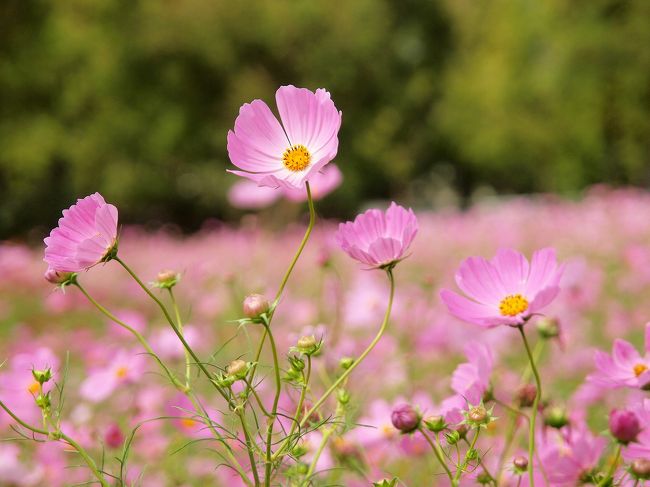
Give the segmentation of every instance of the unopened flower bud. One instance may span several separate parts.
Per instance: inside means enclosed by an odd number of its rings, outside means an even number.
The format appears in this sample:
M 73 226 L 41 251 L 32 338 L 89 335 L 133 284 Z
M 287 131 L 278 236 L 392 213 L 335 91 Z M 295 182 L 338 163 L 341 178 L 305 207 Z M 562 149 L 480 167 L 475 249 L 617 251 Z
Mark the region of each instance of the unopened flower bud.
M 75 274 L 70 272 L 57 271 L 50 267 L 49 266 L 44 275 L 44 278 L 49 282 L 53 284 L 62 284 L 66 283 L 70 281 Z
M 298 350 L 305 354 L 309 354 L 314 352 L 317 346 L 317 342 L 315 337 L 312 335 L 310 336 L 303 336 L 297 341 L 297 345 Z
M 558 406 L 554 406 L 547 409 L 544 414 L 544 423 L 548 426 L 559 429 L 567 425 L 569 421 L 566 410 L 562 407 Z
M 468 420 L 476 424 L 480 424 L 485 422 L 488 416 L 487 410 L 482 406 L 477 406 L 471 408 L 468 413 Z
M 172 270 L 161 270 L 157 275 L 156 280 L 153 284 L 157 287 L 165 289 L 169 289 L 175 286 L 179 282 L 180 278 L 180 274 Z
M 240 359 L 232 361 L 226 368 L 226 374 L 229 376 L 235 377 L 240 379 L 245 377 L 245 376 L 248 371 L 248 364 L 244 361 Z
M 403 433 L 410 433 L 417 429 L 420 423 L 421 417 L 419 413 L 412 407 L 408 404 L 402 404 L 393 409 L 391 416 L 391 421 L 394 427 Z
M 297 444 L 292 450 L 292 456 L 295 458 L 299 458 L 303 456 L 308 452 L 308 448 L 303 444 Z
M 386 478 L 381 480 L 377 482 L 373 482 L 373 487 L 396 487 L 397 485 L 398 479 L 396 478 L 390 479 L 390 480 Z
M 480 472 L 482 473 L 479 473 L 476 479 L 478 484 L 483 485 L 487 485 L 492 483 L 493 481 L 490 475 L 485 472 Z
M 114 449 L 122 446 L 124 442 L 125 438 L 121 430 L 117 424 L 112 424 L 106 431 L 104 437 L 104 441 L 107 446 Z
M 262 295 L 258 294 L 252 294 L 247 296 L 244 300 L 243 305 L 243 312 L 246 317 L 251 318 L 256 318 L 270 310 L 270 304 L 268 300 Z
M 448 445 L 452 446 L 456 444 L 460 441 L 461 437 L 461 435 L 458 430 L 453 430 L 445 434 L 445 437 L 448 444 Z
M 560 335 L 560 328 L 558 320 L 554 318 L 542 317 L 544 318 L 539 319 L 536 324 L 538 332 L 542 338 L 549 339 L 557 337 Z
M 433 432 L 438 433 L 446 429 L 447 425 L 443 416 L 439 415 L 436 415 L 427 417 L 423 420 L 425 427 L 429 430 Z
M 340 404 L 345 405 L 349 403 L 350 399 L 350 395 L 347 391 L 343 389 L 339 389 L 337 393 L 337 399 Z
M 526 457 L 522 456 L 516 456 L 513 460 L 513 464 L 515 471 L 515 472 L 520 474 L 527 471 L 528 467 L 528 460 Z
M 38 383 L 42 385 L 47 382 L 51 380 L 52 376 L 52 373 L 50 368 L 44 370 L 40 370 L 32 369 L 32 374 L 34 378 Z
M 349 357 L 345 357 L 341 359 L 339 363 L 342 369 L 346 370 L 350 368 L 353 364 L 354 363 L 354 359 Z
M 613 437 L 617 439 L 620 443 L 625 445 L 636 440 L 637 436 L 641 431 L 641 426 L 638 417 L 634 412 L 627 410 L 619 410 L 615 409 L 611 411 L 609 419 L 609 428 Z
M 646 480 L 650 479 L 650 459 L 639 458 L 634 460 L 631 465 L 630 472 L 638 479 Z
M 47 410 L 51 408 L 51 403 L 49 393 L 45 393 L 47 394 L 39 394 L 35 399 L 36 403 L 39 408 L 43 410 Z
M 537 393 L 537 389 L 535 385 L 531 384 L 526 384 L 519 388 L 516 395 L 516 399 L 518 403 L 521 408 L 527 407 L 531 407 L 534 403 Z

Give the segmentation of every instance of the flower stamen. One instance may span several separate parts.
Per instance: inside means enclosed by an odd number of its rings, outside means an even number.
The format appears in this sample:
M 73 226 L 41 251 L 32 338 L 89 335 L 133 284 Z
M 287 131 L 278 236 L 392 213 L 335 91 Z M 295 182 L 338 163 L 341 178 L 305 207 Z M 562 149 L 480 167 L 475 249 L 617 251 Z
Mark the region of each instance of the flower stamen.
M 283 153 L 282 159 L 284 166 L 289 170 L 295 172 L 301 171 L 308 167 L 311 161 L 311 154 L 305 146 L 299 144 L 290 147 Z
M 515 294 L 513 295 L 509 295 L 502 299 L 499 305 L 500 314 L 504 316 L 509 316 L 513 317 L 527 310 L 529 306 L 528 300 L 520 294 Z
M 636 377 L 640 377 L 644 372 L 648 370 L 648 366 L 642 363 L 637 363 L 633 368 L 634 373 Z

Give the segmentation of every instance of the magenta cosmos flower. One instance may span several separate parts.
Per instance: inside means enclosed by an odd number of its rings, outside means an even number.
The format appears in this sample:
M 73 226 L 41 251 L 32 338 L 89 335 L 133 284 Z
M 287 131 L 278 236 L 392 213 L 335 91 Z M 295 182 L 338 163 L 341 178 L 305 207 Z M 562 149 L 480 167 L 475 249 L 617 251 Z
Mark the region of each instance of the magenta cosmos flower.
M 418 230 L 418 224 L 414 212 L 410 209 L 406 209 L 393 202 L 385 213 L 376 209 L 371 209 L 357 216 L 353 222 L 340 223 L 336 239 L 341 248 L 353 258 L 374 268 L 382 268 L 393 265 L 404 258 L 406 253 Z
M 257 182 L 259 186 L 265 186 L 301 189 L 309 179 L 336 156 L 338 148 L 338 136 L 342 115 L 336 108 L 330 97 L 329 92 L 323 89 L 317 89 L 315 93 L 305 88 L 298 88 L 290 85 L 280 87 L 276 93 L 276 101 L 282 125 L 273 114 L 266 103 L 260 100 L 255 100 L 242 106 L 235 122 L 234 130 L 228 131 L 227 146 L 230 159 L 241 171 L 235 170 L 228 171 Z
M 563 266 L 558 266 L 555 250 L 551 248 L 544 248 L 534 253 L 530 264 L 521 253 L 508 249 L 501 249 L 491 261 L 478 257 L 470 257 L 463 262 L 455 276 L 457 285 L 467 296 L 467 298 L 447 289 L 441 291 L 441 297 L 451 313 L 462 320 L 485 327 L 501 325 L 521 325 L 532 315 L 548 305 L 559 293 L 559 283 L 563 270 Z
M 621 339 L 615 339 L 611 355 L 601 351 L 595 351 L 595 361 L 596 371 L 588 377 L 588 381 L 603 388 L 618 388 L 622 387 L 641 388 L 650 388 L 650 323 L 646 323 L 645 332 L 645 355 L 641 355 L 631 343 Z
M 63 217 L 59 219 L 58 225 L 44 241 L 46 246 L 44 259 L 51 269 L 60 272 L 78 272 L 85 270 L 102 261 L 113 251 L 117 243 L 117 232 L 118 212 L 115 206 L 106 203 L 103 197 L 97 192 L 78 201 L 68 209 L 63 211 Z

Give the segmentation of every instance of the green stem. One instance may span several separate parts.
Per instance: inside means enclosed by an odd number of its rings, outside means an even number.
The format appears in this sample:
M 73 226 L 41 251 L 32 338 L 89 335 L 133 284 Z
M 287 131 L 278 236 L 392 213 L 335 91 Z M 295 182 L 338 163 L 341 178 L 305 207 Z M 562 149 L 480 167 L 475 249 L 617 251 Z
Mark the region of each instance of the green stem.
M 255 388 L 249 383 L 248 382 L 246 378 L 244 378 L 249 390 L 250 390 L 255 398 L 257 403 L 261 410 L 264 415 L 268 417 L 272 417 L 272 414 L 267 411 L 262 402 Z
M 266 442 L 265 481 L 265 486 L 269 487 L 271 479 L 272 455 L 271 449 L 272 447 L 272 439 L 275 421 L 277 416 L 277 410 L 282 387 L 280 375 L 280 368 L 276 346 L 274 338 L 268 323 L 265 324 L 265 325 L 271 346 L 273 359 L 273 364 L 275 375 L 276 391 L 269 421 L 270 423 L 268 427 Z
M 454 487 L 458 486 L 460 478 L 466 467 L 469 461 L 470 452 L 474 450 L 480 433 L 480 429 L 477 429 L 468 450 L 467 451 L 461 465 L 459 465 L 454 476 L 452 480 L 452 484 Z
M 497 481 L 494 476 L 490 473 L 488 469 L 483 462 L 481 457 L 479 457 L 478 460 L 479 465 L 481 466 L 484 472 L 489 478 L 492 483 L 496 486 L 497 486 Z M 465 443 L 469 446 L 470 446 L 470 444 L 466 438 L 464 438 Z
M 40 434 L 56 441 L 62 440 L 72 446 L 83 459 L 93 474 L 103 487 L 110 487 L 104 476 L 97 467 L 95 462 L 88 454 L 82 446 L 61 431 L 50 433 L 49 431 L 32 426 L 22 420 L 16 415 L 0 400 L 0 407 L 20 425 L 34 433 Z
M 365 358 L 373 349 L 379 341 L 384 333 L 387 327 L 392 308 L 395 288 L 395 283 L 392 268 L 387 268 L 386 270 L 390 283 L 390 292 L 388 304 L 382 324 L 376 336 L 359 357 L 330 387 L 316 402 L 309 411 L 305 413 L 299 424 L 301 428 L 307 421 L 321 406 L 325 401 L 352 372 Z
M 176 322 L 178 327 L 179 333 L 184 336 L 183 333 L 183 323 L 180 315 L 180 311 L 172 289 L 170 286 L 168 290 L 176 318 Z M 191 357 L 187 349 L 184 349 L 185 361 L 185 376 L 186 388 L 190 390 L 191 376 Z
M 542 395 L 542 386 L 540 376 L 536 366 L 534 357 L 532 353 L 527 339 L 525 333 L 523 325 L 518 325 L 518 329 L 521 335 L 529 360 L 531 369 L 533 373 L 536 383 L 537 392 L 532 406 L 532 410 L 529 425 L 529 441 L 528 456 L 529 464 L 528 468 L 529 476 L 529 483 L 530 487 L 534 487 L 534 465 L 535 443 L 535 428 L 539 402 Z
M 261 486 L 258 472 L 257 467 L 253 453 L 253 442 L 249 431 L 247 426 L 246 421 L 243 410 L 239 409 L 236 411 L 240 420 L 245 438 L 246 446 L 247 451 L 256 487 Z
M 74 284 L 88 300 L 92 304 L 104 315 L 117 324 L 131 333 L 139 342 L 147 352 L 150 355 L 156 360 L 171 382 L 181 391 L 185 391 L 185 385 L 178 380 L 173 373 L 153 350 L 145 338 L 136 330 L 121 320 L 94 299 L 79 282 L 75 280 Z
M 321 441 L 317 450 L 311 462 L 307 472 L 305 475 L 305 481 L 303 485 L 307 484 L 311 476 L 313 475 L 319 459 L 323 451 L 329 440 L 329 437 L 334 433 L 335 429 L 334 427 L 329 427 L 323 434 Z
M 617 445 L 615 456 L 613 461 L 605 477 L 599 482 L 597 487 L 603 487 L 607 485 L 610 479 L 612 479 L 616 471 L 621 454 L 622 447 L 619 442 Z
M 198 357 L 179 331 L 165 306 L 138 277 L 130 268 L 128 265 L 117 256 L 112 259 L 116 260 L 139 285 L 148 296 L 158 305 L 167 321 L 170 325 L 187 352 L 188 352 L 199 368 L 209 380 L 209 381 L 226 401 L 230 402 L 227 395 L 223 390 L 213 379 L 213 375 L 207 369 L 203 363 Z
M 453 476 L 451 472 L 444 459 L 443 453 L 437 443 L 434 443 L 426 433 L 424 429 L 420 427 L 418 429 L 422 434 L 431 447 L 437 459 L 440 464 L 444 469 L 448 476 L 453 483 Z
M 306 182 L 307 199 L 309 210 L 309 223 L 302 240 L 282 280 L 274 300 L 268 320 L 270 325 L 274 313 L 289 278 L 297 262 L 309 239 L 315 224 L 315 219 L 316 215 L 310 188 L 309 182 Z M 266 338 L 268 334 L 266 327 L 265 329 L 256 352 L 254 361 L 248 376 L 248 382 L 252 383 L 261 355 Z M 247 387 L 246 396 L 250 395 Z

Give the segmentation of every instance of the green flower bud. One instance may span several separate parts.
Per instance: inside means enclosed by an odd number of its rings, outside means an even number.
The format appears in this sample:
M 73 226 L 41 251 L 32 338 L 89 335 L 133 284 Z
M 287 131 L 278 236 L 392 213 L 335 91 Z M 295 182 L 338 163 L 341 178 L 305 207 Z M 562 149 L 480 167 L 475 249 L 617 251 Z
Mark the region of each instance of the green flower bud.
M 345 357 L 340 360 L 339 364 L 342 369 L 346 370 L 348 369 L 354 364 L 355 360 L 349 357 Z
M 435 433 L 438 433 L 446 429 L 447 429 L 447 425 L 443 416 L 439 415 L 435 415 L 426 418 L 422 421 L 427 429 Z
M 566 410 L 562 407 L 558 406 L 554 406 L 547 409 L 544 413 L 544 423 L 548 426 L 559 429 L 567 425 L 569 421 Z

